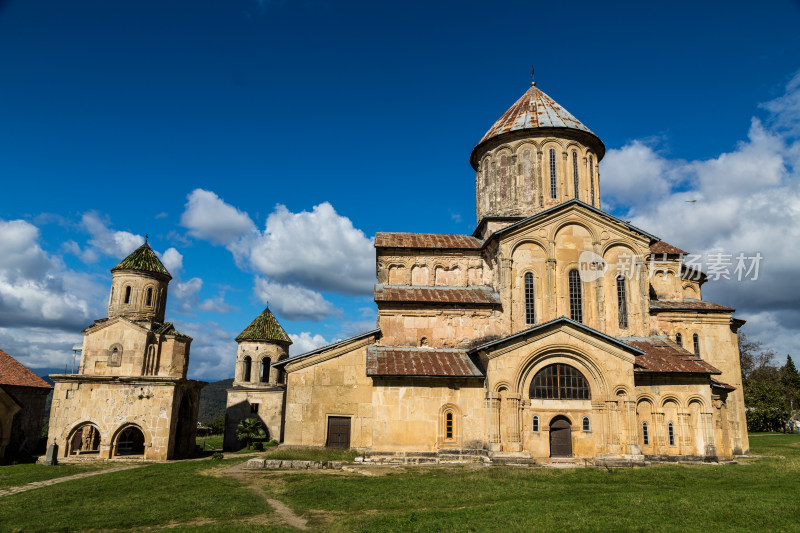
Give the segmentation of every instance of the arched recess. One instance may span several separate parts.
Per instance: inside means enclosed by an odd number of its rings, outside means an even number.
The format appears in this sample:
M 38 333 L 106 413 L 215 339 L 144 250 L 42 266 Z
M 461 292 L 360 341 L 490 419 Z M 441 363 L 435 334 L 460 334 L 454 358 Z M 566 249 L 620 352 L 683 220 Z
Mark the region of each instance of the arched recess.
M 514 392 L 521 393 L 527 396 L 533 377 L 543 368 L 551 364 L 560 363 L 569 365 L 577 369 L 587 379 L 590 389 L 591 398 L 605 398 L 608 394 L 608 386 L 601 367 L 592 357 L 570 345 L 551 345 L 536 350 L 523 360 L 516 373 L 514 385 Z
M 249 355 L 245 355 L 242 360 L 242 382 L 251 382 L 252 364 L 252 359 Z
M 690 418 L 689 425 L 689 430 L 691 437 L 694 455 L 705 455 L 706 444 L 705 439 L 706 432 L 704 430 L 705 421 L 703 418 L 704 409 L 702 400 L 698 398 L 691 398 L 688 402 L 688 409 Z
M 451 403 L 446 403 L 439 409 L 438 440 L 438 447 L 461 447 L 462 439 L 462 415 L 458 406 Z
M 98 454 L 100 450 L 100 444 L 102 440 L 101 433 L 95 424 L 91 422 L 82 422 L 75 426 L 67 440 L 67 446 L 66 455 Z
M 260 383 L 268 383 L 270 380 L 270 371 L 271 359 L 268 357 L 262 357 L 260 364 Z
M 653 454 L 655 449 L 655 432 L 653 412 L 654 401 L 650 398 L 647 397 L 639 399 L 636 405 L 638 441 L 643 454 Z
M 195 443 L 196 423 L 196 419 L 193 424 L 193 414 L 195 410 L 191 400 L 188 394 L 182 394 L 177 414 L 177 421 L 175 425 L 175 433 L 174 456 L 188 456 L 193 452 Z
M 139 425 L 128 423 L 121 426 L 115 433 L 112 439 L 112 456 L 121 456 L 144 455 L 145 450 L 145 446 L 149 441 L 146 439 L 144 431 Z
M 550 457 L 572 457 L 572 423 L 568 417 L 564 415 L 557 415 L 549 422 L 549 431 Z

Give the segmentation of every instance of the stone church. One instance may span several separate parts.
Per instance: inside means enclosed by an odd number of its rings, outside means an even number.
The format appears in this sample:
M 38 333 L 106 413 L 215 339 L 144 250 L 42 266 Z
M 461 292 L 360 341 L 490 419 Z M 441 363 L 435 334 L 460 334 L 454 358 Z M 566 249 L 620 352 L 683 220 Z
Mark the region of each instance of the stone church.
M 285 358 L 286 339 L 261 336 L 240 343 L 237 380 L 244 388 L 234 403 L 246 402 L 246 395 L 285 388 L 282 421 L 283 442 L 293 445 L 353 447 L 373 454 L 482 455 L 537 458 L 729 458 L 748 449 L 736 330 L 744 323 L 732 316 L 734 309 L 701 299 L 706 275 L 683 264 L 684 251 L 602 210 L 599 165 L 606 149 L 598 136 L 534 84 L 492 125 L 471 153 L 470 162 L 476 173 L 477 229 L 470 235 L 402 233 L 379 233 L 375 236 L 377 281 L 373 295 L 378 309 L 377 329 L 298 356 Z M 272 369 L 286 374 L 262 376 L 264 344 L 272 342 Z
M 160 460 L 189 455 L 194 452 L 200 391 L 205 383 L 187 379 L 191 338 L 179 332 L 165 317 L 168 284 L 172 277 L 146 242 L 113 268 L 107 318 L 99 319 L 83 331 L 84 339 L 81 361 L 77 374 L 50 375 L 55 384 L 50 416 L 48 443 L 58 445 L 58 456 L 63 459 L 94 458 L 108 459 L 126 457 Z

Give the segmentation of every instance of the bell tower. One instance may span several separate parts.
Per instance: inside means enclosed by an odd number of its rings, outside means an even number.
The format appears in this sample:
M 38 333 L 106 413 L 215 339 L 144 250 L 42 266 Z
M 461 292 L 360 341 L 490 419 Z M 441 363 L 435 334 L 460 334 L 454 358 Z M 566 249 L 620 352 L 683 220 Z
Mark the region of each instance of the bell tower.
M 165 317 L 168 284 L 172 277 L 149 245 L 145 243 L 111 269 L 112 281 L 108 307 L 108 319 L 120 316 L 136 321 L 145 320 L 163 322 Z

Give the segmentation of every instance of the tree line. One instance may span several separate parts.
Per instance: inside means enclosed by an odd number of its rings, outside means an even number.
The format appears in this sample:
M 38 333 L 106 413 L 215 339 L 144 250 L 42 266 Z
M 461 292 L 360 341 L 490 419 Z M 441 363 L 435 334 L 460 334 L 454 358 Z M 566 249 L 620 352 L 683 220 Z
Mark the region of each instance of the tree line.
M 800 374 L 789 354 L 783 367 L 774 363 L 775 353 L 771 350 L 765 350 L 761 342 L 748 338 L 746 334 L 739 332 L 738 338 L 748 431 L 786 431 L 788 423 L 793 419 L 793 415 L 800 409 Z

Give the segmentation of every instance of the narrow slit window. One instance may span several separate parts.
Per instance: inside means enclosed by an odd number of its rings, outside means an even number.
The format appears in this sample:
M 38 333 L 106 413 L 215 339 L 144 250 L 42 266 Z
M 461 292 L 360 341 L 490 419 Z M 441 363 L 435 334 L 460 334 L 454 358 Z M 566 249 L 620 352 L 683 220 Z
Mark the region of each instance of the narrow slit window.
M 573 269 L 569 273 L 568 277 L 569 289 L 570 318 L 575 321 L 582 323 L 583 318 L 582 313 L 582 288 L 578 270 Z
M 589 417 L 583 417 L 582 422 L 582 431 L 587 432 L 591 431 L 591 426 Z
M 674 428 L 673 423 L 670 422 L 668 425 L 668 430 L 669 446 L 675 446 L 675 439 Z
M 532 423 L 532 431 L 534 432 L 538 432 L 540 431 L 539 426 L 539 417 L 537 416 L 533 416 Z
M 153 291 L 152 287 L 148 287 L 147 291 L 146 292 L 146 306 L 150 307 L 152 304 Z
M 129 305 L 131 298 L 131 292 L 132 290 L 130 286 L 127 286 L 125 289 L 124 303 Z
M 556 162 L 556 150 L 551 148 L 549 151 L 550 173 L 550 186 L 551 198 L 557 198 L 557 185 Z
M 574 198 L 579 200 L 579 183 L 578 160 L 578 155 L 576 151 L 573 151 L 572 156 L 573 154 L 573 170 L 574 192 Z
M 648 426 L 647 422 L 643 422 L 642 425 L 642 429 L 643 445 L 647 446 L 648 444 L 649 446 L 649 433 Z
M 453 412 L 446 412 L 446 439 L 452 439 L 454 434 L 453 429 Z
M 694 353 L 698 358 L 700 355 L 699 337 L 697 333 L 693 334 L 693 349 Z
M 591 205 L 595 205 L 595 189 L 594 180 L 593 163 L 593 159 L 591 155 L 589 157 L 589 179 L 590 185 Z
M 270 367 L 271 362 L 270 358 L 264 358 L 261 363 L 261 371 L 260 382 L 265 383 L 269 381 Z
M 682 347 L 682 335 L 679 333 L 678 332 L 675 336 L 675 341 L 677 345 Z
M 627 296 L 626 281 L 624 276 L 621 275 L 616 278 L 617 284 L 618 310 L 618 315 L 619 327 L 624 329 L 628 328 Z
M 243 381 L 248 383 L 251 379 L 251 364 L 252 360 L 249 356 L 245 356 L 243 360 Z
M 526 324 L 535 324 L 535 304 L 534 281 L 532 273 L 526 273 L 524 279 L 525 303 L 525 316 Z

